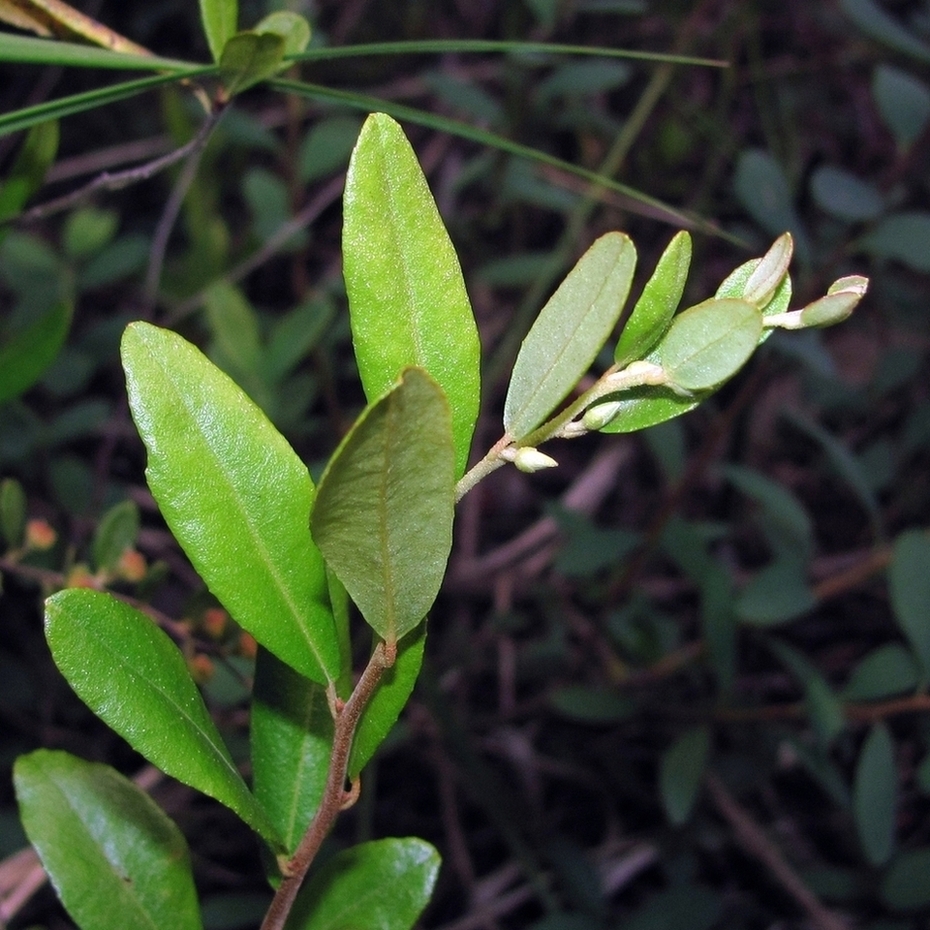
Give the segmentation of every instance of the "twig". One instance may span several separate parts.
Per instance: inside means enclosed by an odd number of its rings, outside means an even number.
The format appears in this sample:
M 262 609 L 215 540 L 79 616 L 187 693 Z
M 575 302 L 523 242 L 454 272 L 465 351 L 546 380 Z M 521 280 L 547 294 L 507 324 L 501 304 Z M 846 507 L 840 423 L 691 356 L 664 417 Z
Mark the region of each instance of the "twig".
M 827 909 L 803 882 L 782 855 L 780 851 L 769 839 L 763 830 L 729 792 L 720 779 L 712 773 L 708 773 L 705 780 L 706 786 L 717 809 L 733 830 L 734 838 L 741 848 L 766 866 L 772 875 L 808 916 L 818 930 L 849 930 L 848 924 Z

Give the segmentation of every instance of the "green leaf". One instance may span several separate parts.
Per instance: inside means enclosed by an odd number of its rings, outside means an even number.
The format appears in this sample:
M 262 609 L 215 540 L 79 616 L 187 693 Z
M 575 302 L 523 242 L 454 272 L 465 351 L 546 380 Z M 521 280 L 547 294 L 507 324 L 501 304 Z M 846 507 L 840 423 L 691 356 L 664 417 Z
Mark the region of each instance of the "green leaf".
M 87 762 L 61 751 L 39 750 L 17 759 L 14 769 L 14 780 L 23 825 L 63 904 L 82 930 L 112 930 L 123 926 L 137 930 L 198 930 L 202 927 L 187 845 L 180 831 L 145 793 L 109 766 Z
M 566 719 L 581 724 L 599 726 L 610 726 L 630 719 L 637 712 L 637 705 L 629 696 L 620 694 L 612 690 L 577 685 L 557 688 L 548 695 L 548 703 L 557 714 Z
M 339 657 L 322 559 L 308 532 L 307 521 L 315 490 L 305 466 L 260 410 L 197 349 L 172 332 L 136 322 L 125 329 L 122 348 L 132 415 L 148 450 L 147 481 L 166 521 L 203 579 L 236 621 L 283 661 L 320 684 L 339 676 Z
M 238 26 L 238 0 L 200 0 L 200 13 L 201 21 L 213 60 L 219 62 L 229 40 L 236 34 Z
M 232 374 L 254 375 L 260 367 L 263 354 L 257 314 L 240 289 L 223 278 L 208 285 L 203 296 L 207 320 L 222 358 L 230 364 Z
M 219 60 L 220 76 L 226 95 L 230 98 L 276 74 L 282 63 L 285 50 L 285 37 L 275 32 L 250 32 L 237 33 L 227 40 L 223 46 Z
M 716 299 L 734 298 L 743 300 L 748 283 L 762 262 L 763 258 L 756 258 L 745 263 L 733 271 L 721 284 L 715 294 Z M 786 274 L 784 278 L 769 301 L 762 308 L 763 318 L 787 311 L 789 306 L 792 294 L 792 284 L 790 275 Z M 766 332 L 761 338 L 760 342 L 765 340 L 770 333 Z
M 183 72 L 202 70 L 202 66 L 193 63 L 159 57 L 129 54 L 87 44 L 82 44 L 15 34 L 0 30 L 0 60 L 7 64 L 39 64 L 75 67 Z
M 298 172 L 300 180 L 303 184 L 325 177 L 346 166 L 360 131 L 360 122 L 355 116 L 337 115 L 320 120 L 313 125 L 303 140 L 298 157 Z
M 861 247 L 867 252 L 877 258 L 896 261 L 917 272 L 926 273 L 930 271 L 930 212 L 918 210 L 893 213 L 885 216 L 861 241 Z
M 916 35 L 872 0 L 840 0 L 840 6 L 849 18 L 867 35 L 891 48 L 909 55 L 925 63 L 930 63 L 930 46 L 919 40 Z
M 57 666 L 79 697 L 116 732 L 163 772 L 227 805 L 272 844 L 280 843 L 274 828 L 240 776 L 194 684 L 180 650 L 150 618 L 108 594 L 84 589 L 68 589 L 51 596 L 46 602 L 45 634 Z
M 293 853 L 317 809 L 325 786 L 333 740 L 333 722 L 324 687 L 302 676 L 264 649 L 260 649 L 257 656 L 250 734 L 254 792 L 283 840 L 287 853 Z
M 737 615 L 741 621 L 750 625 L 766 627 L 790 621 L 799 617 L 811 610 L 816 602 L 807 580 L 804 562 L 795 555 L 784 553 L 774 561 L 760 570 L 742 590 L 735 605 Z
M 922 847 L 901 854 L 894 859 L 883 877 L 880 889 L 881 897 L 890 908 L 896 911 L 906 911 L 924 908 L 930 903 L 930 883 L 926 880 L 930 870 L 930 847 Z
M 920 675 L 918 664 L 910 651 L 897 643 L 889 643 L 875 649 L 862 658 L 853 671 L 843 691 L 843 700 L 848 701 L 865 701 L 880 700 L 913 691 L 919 685 Z
M 667 330 L 682 298 L 691 259 L 691 237 L 685 230 L 675 235 L 663 253 L 622 331 L 615 352 L 615 362 L 621 369 L 635 360 L 642 359 L 651 351 Z
M 135 543 L 139 530 L 139 513 L 137 505 L 131 500 L 125 500 L 115 505 L 104 514 L 97 527 L 93 541 L 93 560 L 95 569 L 111 571 L 115 569 L 123 553 Z
M 336 855 L 323 866 L 300 891 L 286 926 L 288 930 L 344 930 L 349 927 L 383 930 L 411 930 L 430 898 L 438 875 L 440 860 L 438 852 L 427 842 L 414 838 L 380 840 L 354 846 Z
M 731 299 L 711 299 L 688 309 L 675 317 L 667 333 L 649 357 L 662 367 L 673 384 L 687 391 L 704 391 L 715 387 L 731 377 L 746 363 L 758 344 L 763 328 L 762 315 L 756 307 L 746 301 Z
M 415 155 L 400 126 L 387 115 L 375 113 L 366 120 L 349 164 L 344 201 L 343 261 L 355 353 L 368 402 L 385 394 L 406 367 L 417 366 L 426 370 L 445 392 L 451 409 L 457 478 L 464 472 L 480 401 L 479 345 L 476 325 L 457 257 Z
M 659 776 L 661 797 L 669 821 L 676 826 L 680 826 L 688 820 L 698 795 L 710 754 L 710 734 L 706 727 L 696 727 L 682 734 L 662 755 Z
M 119 223 L 119 216 L 115 211 L 98 209 L 94 207 L 85 207 L 73 211 L 66 219 L 63 234 L 63 245 L 68 258 L 84 260 L 98 253 L 112 241 Z
M 910 530 L 902 533 L 894 541 L 892 560 L 888 572 L 892 610 L 897 624 L 910 643 L 920 664 L 924 679 L 930 678 L 930 571 L 930 538 L 925 531 Z
M 874 184 L 863 181 L 846 170 L 830 165 L 820 165 L 814 172 L 810 181 L 812 197 L 823 210 L 837 219 L 849 222 L 861 222 L 877 218 L 885 208 L 884 197 Z
M 420 368 L 405 370 L 399 383 L 381 399 L 369 405 L 337 449 L 321 480 L 311 517 L 311 531 L 317 545 L 370 626 L 388 643 L 396 642 L 424 619 L 439 590 L 451 545 L 454 490 L 454 466 L 449 410 L 440 387 Z
M 853 799 L 853 810 L 857 832 L 867 860 L 874 866 L 884 865 L 890 858 L 894 847 L 896 820 L 897 785 L 898 779 L 892 739 L 885 724 L 878 724 L 872 728 L 862 747 L 855 773 Z
M 393 666 L 385 671 L 357 726 L 348 765 L 348 775 L 353 778 L 359 774 L 391 731 L 412 692 L 421 668 L 426 638 L 427 624 L 423 623 L 417 626 L 398 643 L 397 657 Z
M 37 319 L 15 333 L 0 349 L 0 403 L 20 395 L 37 381 L 58 355 L 68 334 L 72 319 L 73 303 L 69 298 L 57 301 Z
M 33 126 L 22 145 L 12 166 L 0 184 L 0 224 L 18 215 L 27 201 L 40 187 L 47 171 L 54 161 L 58 149 L 59 133 L 57 121 L 50 121 Z
M 255 27 L 254 31 L 258 33 L 271 33 L 279 35 L 284 39 L 284 56 L 291 56 L 299 54 L 305 50 L 311 38 L 311 27 L 306 18 L 297 13 L 286 10 L 280 10 L 266 15 Z
M 662 396 L 661 390 L 653 387 L 643 387 L 626 391 L 612 399 L 619 404 L 618 412 L 608 424 L 599 430 L 605 433 L 624 433 L 638 431 L 669 420 L 695 409 L 709 394 L 699 394 L 694 397 L 683 397 L 669 394 Z
M 626 234 L 612 232 L 601 236 L 579 260 L 543 308 L 522 344 L 512 373 L 504 410 L 504 426 L 507 433 L 517 442 L 529 434 L 548 417 L 575 386 L 589 368 L 616 324 L 629 291 L 636 262 L 636 249 Z
M 0 537 L 8 548 L 17 548 L 23 544 L 25 532 L 27 502 L 25 493 L 21 484 L 13 478 L 4 478 L 0 484 Z
M 887 64 L 879 64 L 874 71 L 872 83 L 872 94 L 884 121 L 894 136 L 900 150 L 907 150 L 920 137 L 930 120 L 930 91 L 925 82 L 906 72 Z

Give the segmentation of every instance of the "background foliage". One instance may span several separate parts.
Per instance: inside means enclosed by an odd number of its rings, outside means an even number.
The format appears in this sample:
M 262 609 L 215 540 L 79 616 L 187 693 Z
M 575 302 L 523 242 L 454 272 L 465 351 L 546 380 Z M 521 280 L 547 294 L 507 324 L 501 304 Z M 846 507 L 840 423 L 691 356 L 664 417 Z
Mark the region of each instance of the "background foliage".
M 443 851 L 445 863 L 424 926 L 450 928 L 750 927 L 801 923 L 889 928 L 921 927 L 930 912 L 928 672 L 930 668 L 926 302 L 930 223 L 927 211 L 930 27 L 919 5 L 613 2 L 608 0 L 375 4 L 359 0 L 306 7 L 321 45 L 440 37 L 534 39 L 701 55 L 730 63 L 719 69 L 529 55 L 404 55 L 344 59 L 301 67 L 304 79 L 359 90 L 460 119 L 618 180 L 715 225 L 721 234 L 696 233 L 686 300 L 711 293 L 726 272 L 787 228 L 794 234 L 796 305 L 852 270 L 872 276 L 870 296 L 846 325 L 826 333 L 776 334 L 737 381 L 690 415 L 632 437 L 597 437 L 550 449 L 562 467 L 530 477 L 502 468 L 466 498 L 459 511 L 452 567 L 431 622 L 425 670 L 402 724 L 366 773 L 362 802 L 342 819 L 328 849 L 382 836 L 423 836 Z M 121 192 L 104 192 L 60 214 L 27 216 L 0 230 L 0 478 L 0 526 L 5 544 L 0 612 L 0 917 L 13 927 L 70 925 L 48 890 L 33 895 L 9 778 L 13 757 L 38 747 L 69 750 L 140 780 L 188 837 L 209 927 L 254 927 L 269 898 L 251 836 L 218 806 L 151 771 L 77 700 L 54 669 L 41 628 L 41 596 L 67 584 L 109 584 L 154 605 L 200 676 L 216 725 L 239 758 L 246 758 L 243 704 L 253 645 L 214 606 L 161 523 L 142 480 L 143 452 L 130 424 L 117 341 L 127 321 L 147 316 L 195 341 L 247 390 L 313 468 L 326 459 L 364 402 L 350 352 L 340 256 L 342 177 L 362 119 L 355 110 L 252 90 L 239 99 L 204 152 L 158 279 L 152 258 L 176 173 L 161 174 Z M 474 143 L 406 124 L 460 256 L 484 347 L 484 394 L 476 450 L 497 439 L 507 374 L 533 316 L 580 253 L 605 230 L 627 231 L 641 251 L 636 294 L 671 235 L 668 212 Z M 62 121 L 59 128 L 0 138 L 0 216 L 16 214 L 16 185 L 31 189 L 51 163 L 37 204 L 107 171 L 156 157 L 192 138 L 199 117 L 185 90 L 169 89 Z M 192 3 L 98 3 L 93 15 L 163 55 L 208 60 Z M 106 74 L 19 66 L 0 69 L 1 112 L 107 83 Z M 277 4 L 243 4 L 242 22 L 255 22 Z

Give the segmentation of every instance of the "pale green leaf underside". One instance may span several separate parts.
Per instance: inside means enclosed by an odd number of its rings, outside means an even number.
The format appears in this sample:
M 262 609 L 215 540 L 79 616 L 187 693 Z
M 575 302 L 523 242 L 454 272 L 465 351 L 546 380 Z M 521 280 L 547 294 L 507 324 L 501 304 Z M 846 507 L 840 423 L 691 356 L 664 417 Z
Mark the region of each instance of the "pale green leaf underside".
M 339 676 L 339 656 L 322 559 L 306 527 L 314 492 L 308 470 L 258 407 L 196 348 L 174 333 L 141 322 L 128 326 L 123 339 L 123 358 L 133 418 L 148 450 L 147 480 L 164 518 L 199 573 L 236 621 L 283 661 L 322 684 Z

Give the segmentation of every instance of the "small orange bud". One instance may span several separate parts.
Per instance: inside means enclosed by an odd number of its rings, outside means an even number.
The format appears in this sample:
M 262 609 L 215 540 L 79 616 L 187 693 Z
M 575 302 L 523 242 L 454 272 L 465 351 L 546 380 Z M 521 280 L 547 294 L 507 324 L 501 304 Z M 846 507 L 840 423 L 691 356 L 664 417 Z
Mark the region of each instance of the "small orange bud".
M 136 550 L 132 548 L 128 548 L 123 553 L 118 562 L 117 570 L 120 577 L 125 580 L 131 582 L 140 582 L 145 578 L 148 568 L 145 558 Z
M 257 643 L 254 637 L 250 634 L 244 631 L 240 633 L 239 639 L 238 650 L 241 655 L 247 658 L 254 658 L 257 653 Z
M 66 578 L 65 585 L 68 588 L 100 588 L 98 580 L 90 571 L 86 565 L 80 563 L 73 566 L 68 573 Z
M 229 617 L 226 611 L 221 608 L 216 607 L 212 607 L 205 610 L 202 619 L 202 626 L 207 635 L 215 639 L 220 639 L 223 635 L 226 629 Z
M 57 542 L 57 533 L 45 519 L 36 518 L 28 520 L 26 527 L 26 544 L 29 549 L 45 551 L 51 548 Z
M 192 676 L 197 684 L 202 684 L 210 680 L 214 673 L 214 663 L 206 654 L 198 653 L 188 660 L 188 666 Z

